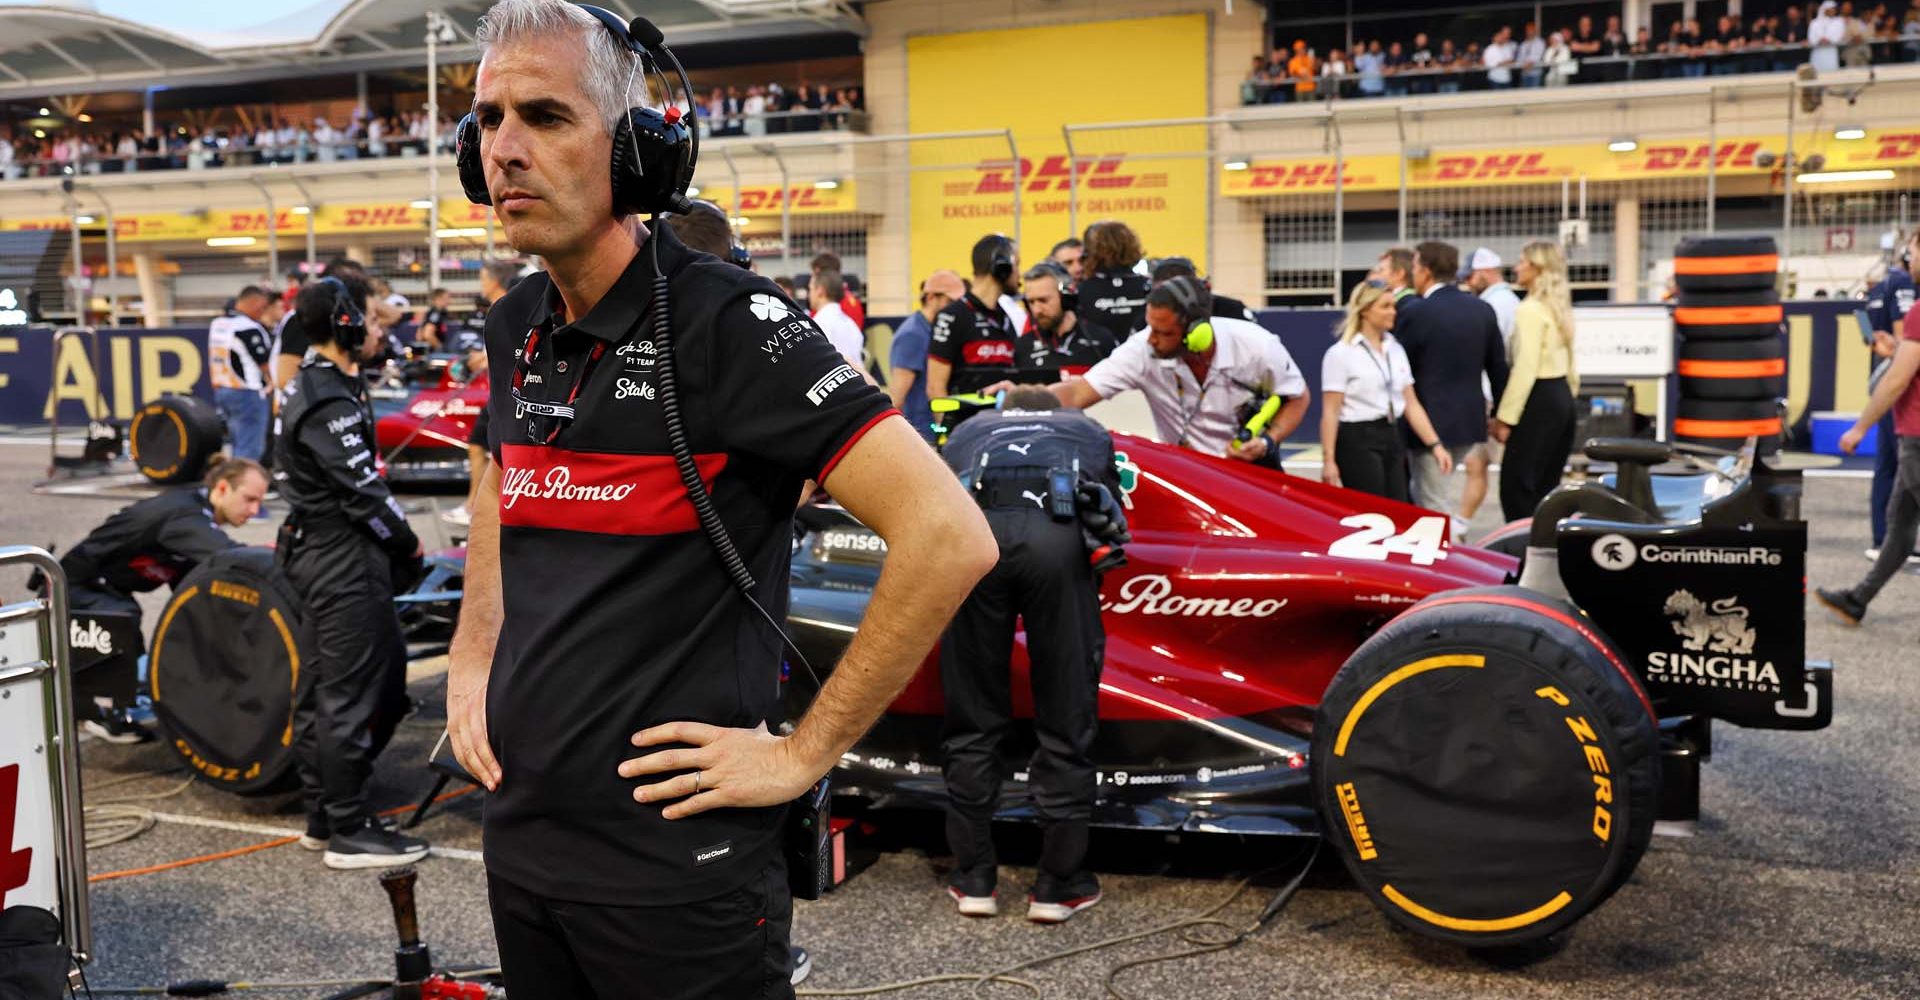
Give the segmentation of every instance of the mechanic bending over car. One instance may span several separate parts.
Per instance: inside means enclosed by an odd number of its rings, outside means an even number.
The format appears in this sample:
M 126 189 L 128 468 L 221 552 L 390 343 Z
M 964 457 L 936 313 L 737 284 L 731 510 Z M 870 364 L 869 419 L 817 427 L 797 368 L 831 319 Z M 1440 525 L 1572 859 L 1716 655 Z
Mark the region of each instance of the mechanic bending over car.
M 1039 386 L 1013 387 L 998 412 L 984 412 L 956 428 L 941 454 L 983 510 L 999 548 L 999 561 L 960 606 L 940 647 L 941 680 L 946 701 L 942 756 L 948 796 L 946 833 L 956 861 L 946 889 L 962 915 L 984 917 L 997 915 L 997 873 L 991 826 L 1004 776 L 1001 751 L 1013 725 L 1010 686 L 1012 642 L 1017 618 L 1025 621 L 1037 748 L 1031 760 L 1028 789 L 1044 833 L 1039 870 L 1028 897 L 1027 919 L 1045 923 L 1060 923 L 1100 901 L 1099 881 L 1084 866 L 1096 779 L 1090 751 L 1097 723 L 1097 700 L 1105 647 L 1098 592 L 1101 573 L 1123 561 L 1118 548 L 1127 541 L 1125 519 L 1115 499 L 1122 492 L 1111 436 L 1101 425 L 1076 410 L 1060 409 L 1054 394 Z
M 1146 298 L 1147 325 L 1083 375 L 1047 387 L 1066 408 L 1083 409 L 1126 390 L 1137 389 L 1145 393 L 1160 440 L 1206 454 L 1279 468 L 1280 443 L 1301 423 L 1310 405 L 1310 393 L 1303 375 L 1279 339 L 1254 322 L 1212 316 L 1211 294 L 1196 279 L 1182 276 L 1153 288 Z M 989 395 L 1014 387 L 1009 380 L 981 390 Z M 1284 400 L 1275 410 L 1273 400 Z
M 1873 566 L 1860 582 L 1845 590 L 1816 588 L 1815 598 L 1850 625 L 1859 625 L 1875 596 L 1906 563 L 1920 532 L 1920 381 L 1915 378 L 1920 369 L 1920 309 L 1908 309 L 1902 322 L 1900 339 L 1887 371 L 1882 375 L 1864 411 L 1839 441 L 1843 451 L 1852 455 L 1868 430 L 1885 415 L 1891 412 L 1896 434 L 1895 441 L 1880 440 L 1880 449 L 1898 448 L 1895 484 L 1886 511 L 1886 533 Z M 1920 251 L 1920 230 L 1909 246 Z
M 245 526 L 258 512 L 269 486 L 268 474 L 258 462 L 240 457 L 213 462 L 199 487 L 168 490 L 120 509 L 59 559 L 67 580 L 70 610 L 132 614 L 137 628 L 141 610 L 133 594 L 173 585 L 208 557 L 237 545 L 221 528 Z M 100 705 L 90 698 L 74 698 L 76 714 L 85 729 L 99 738 L 118 743 L 141 742 L 152 737 L 129 718 L 129 700 L 136 685 L 135 677 L 88 677 L 96 671 L 83 671 L 74 678 L 77 692 L 113 690 L 111 705 Z M 37 591 L 42 585 L 37 579 L 29 584 Z M 100 665 L 126 662 L 115 658 Z
M 325 851 L 324 862 L 330 868 L 384 867 L 425 858 L 427 842 L 398 834 L 376 821 L 367 805 L 366 786 L 375 758 L 388 742 L 408 706 L 405 688 L 406 648 L 393 597 L 410 589 L 423 574 L 422 547 L 381 476 L 371 405 L 360 365 L 383 349 L 385 338 L 366 282 L 356 275 L 317 280 L 300 291 L 294 320 L 311 349 L 284 393 L 274 475 L 291 510 L 278 535 L 274 561 L 305 601 L 313 645 L 296 703 L 294 750 L 308 814 L 302 847 Z

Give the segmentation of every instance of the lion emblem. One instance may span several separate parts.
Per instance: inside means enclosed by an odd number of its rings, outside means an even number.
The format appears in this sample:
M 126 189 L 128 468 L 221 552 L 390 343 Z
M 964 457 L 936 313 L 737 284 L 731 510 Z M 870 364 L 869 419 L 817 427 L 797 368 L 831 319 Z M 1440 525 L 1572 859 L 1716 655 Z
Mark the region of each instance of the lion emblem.
M 1671 623 L 1673 631 L 1682 638 L 1684 648 L 1690 651 L 1706 651 L 1734 654 L 1751 654 L 1756 640 L 1755 630 L 1748 625 L 1749 611 L 1738 604 L 1736 598 L 1725 598 L 1712 602 L 1711 606 L 1684 589 L 1670 596 L 1663 609 L 1665 614 L 1679 616 L 1681 620 Z

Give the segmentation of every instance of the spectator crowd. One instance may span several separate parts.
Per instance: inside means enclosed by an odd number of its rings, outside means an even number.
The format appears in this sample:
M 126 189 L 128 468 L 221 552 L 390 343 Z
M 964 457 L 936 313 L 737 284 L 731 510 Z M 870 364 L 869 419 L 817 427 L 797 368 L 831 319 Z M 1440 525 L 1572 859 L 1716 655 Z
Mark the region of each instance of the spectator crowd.
M 140 129 L 83 131 L 79 125 L 56 131 L 18 127 L 0 133 L 0 177 L 8 178 L 301 163 L 423 155 L 427 152 L 429 119 L 424 110 L 380 115 L 357 108 L 343 124 L 323 114 L 307 122 L 280 116 L 250 128 L 239 124 L 194 126 L 184 122 L 148 133 Z M 833 88 L 803 83 L 791 89 L 773 81 L 761 86 L 714 88 L 698 109 L 704 136 L 748 136 L 856 128 L 865 105 L 860 87 Z M 441 153 L 453 151 L 456 119 L 442 115 L 433 144 Z
M 1629 38 L 1618 15 L 1607 17 L 1603 27 L 1584 14 L 1574 25 L 1548 32 L 1532 20 L 1522 24 L 1517 35 L 1511 25 L 1501 25 L 1485 42 L 1433 39 L 1423 31 L 1402 39 L 1354 41 L 1350 49 L 1332 48 L 1322 55 L 1302 39 L 1253 58 L 1242 88 L 1243 104 L 1282 103 L 1637 80 L 1790 71 L 1807 62 L 1822 70 L 1920 59 L 1920 4 L 1896 16 L 1887 5 L 1823 0 L 1817 3 L 1789 4 L 1776 13 L 1727 14 L 1705 24 L 1695 18 L 1675 19 L 1660 39 L 1645 25 Z

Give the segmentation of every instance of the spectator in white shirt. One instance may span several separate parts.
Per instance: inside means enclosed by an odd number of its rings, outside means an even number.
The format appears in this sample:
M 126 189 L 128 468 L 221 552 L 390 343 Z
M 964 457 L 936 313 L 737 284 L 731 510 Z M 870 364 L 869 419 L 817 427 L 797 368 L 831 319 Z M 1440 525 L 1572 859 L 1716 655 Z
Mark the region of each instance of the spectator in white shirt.
M 1559 32 L 1554 32 L 1550 37 L 1544 53 L 1544 61 L 1546 72 L 1545 83 L 1549 86 L 1560 86 L 1568 84 L 1572 80 L 1578 65 L 1564 36 Z
M 1522 86 L 1536 87 L 1541 85 L 1543 81 L 1547 47 L 1540 34 L 1538 26 L 1532 22 L 1527 22 L 1524 26 L 1524 39 L 1518 44 L 1515 59 L 1522 67 Z
M 829 341 L 856 369 L 864 371 L 864 333 L 851 317 L 846 314 L 839 304 L 846 291 L 843 276 L 837 270 L 820 270 L 812 276 L 808 287 L 809 305 L 814 321 L 826 335 Z
M 1834 0 L 1826 0 L 1820 5 L 1817 15 L 1808 27 L 1807 40 L 1811 48 L 1810 62 L 1818 72 L 1837 71 L 1840 67 L 1840 46 L 1846 44 L 1848 32 L 1847 21 L 1839 16 L 1838 5 Z
M 1483 52 L 1483 63 L 1487 70 L 1487 80 L 1490 87 L 1498 89 L 1510 88 L 1513 84 L 1511 65 L 1516 61 L 1517 47 L 1513 41 L 1511 29 L 1503 25 Z
M 1503 341 L 1508 344 L 1509 356 L 1520 299 L 1511 286 L 1506 282 L 1502 259 L 1490 249 L 1483 247 L 1475 250 L 1469 258 L 1468 287 L 1493 309 Z M 1502 445 L 1490 439 L 1475 445 L 1464 461 L 1466 477 L 1458 516 L 1470 522 L 1488 494 L 1490 464 L 1501 459 Z M 1483 375 L 1482 389 L 1491 404 L 1490 386 Z
M 1361 491 L 1409 504 L 1410 500 L 1407 460 L 1397 425 L 1403 415 L 1420 441 L 1428 444 L 1444 476 L 1451 471 L 1451 456 L 1431 424 L 1413 388 L 1414 380 L 1406 353 L 1389 332 L 1395 320 L 1395 299 L 1384 282 L 1369 280 L 1355 286 L 1336 342 L 1322 358 L 1322 413 L 1320 433 L 1323 454 L 1322 481 Z

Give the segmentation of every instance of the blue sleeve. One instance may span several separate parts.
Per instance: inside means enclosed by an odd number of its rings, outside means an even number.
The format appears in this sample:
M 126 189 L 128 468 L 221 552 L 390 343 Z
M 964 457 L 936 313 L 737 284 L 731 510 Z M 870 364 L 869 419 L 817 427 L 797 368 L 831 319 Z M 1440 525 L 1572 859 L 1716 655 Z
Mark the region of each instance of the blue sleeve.
M 890 367 L 907 369 L 920 373 L 925 373 L 929 344 L 928 332 L 925 325 L 908 322 L 897 329 L 891 344 L 889 360 Z

